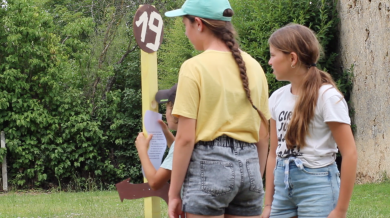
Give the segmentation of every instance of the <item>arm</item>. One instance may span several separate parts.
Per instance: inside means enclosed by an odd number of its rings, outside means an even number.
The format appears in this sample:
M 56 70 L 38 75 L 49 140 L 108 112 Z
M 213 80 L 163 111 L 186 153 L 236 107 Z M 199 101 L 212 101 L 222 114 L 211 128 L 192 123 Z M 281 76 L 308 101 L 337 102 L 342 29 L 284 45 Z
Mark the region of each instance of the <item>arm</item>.
M 172 169 L 171 183 L 168 195 L 169 197 L 169 217 L 178 217 L 179 214 L 182 213 L 181 208 L 181 203 L 180 192 L 188 167 L 190 160 L 194 147 L 195 140 L 195 136 L 196 120 L 194 119 L 183 117 L 179 117 L 178 128 L 175 144 Z
M 168 148 L 170 148 L 170 147 L 173 143 L 175 141 L 175 137 L 174 136 L 170 131 L 168 127 L 162 120 L 158 120 L 158 124 L 159 123 L 161 127 L 163 132 L 166 139 Z
M 181 188 L 189 163 L 192 153 L 194 147 L 195 139 L 195 132 L 196 120 L 184 117 L 179 117 L 178 129 L 175 144 L 173 159 L 173 165 L 171 183 L 169 194 L 170 197 L 176 196 L 176 197 L 180 196 L 180 192 Z
M 266 124 L 262 122 L 261 125 L 259 132 L 259 142 L 256 143 L 258 153 L 260 168 L 261 173 L 262 177 L 264 176 L 264 172 L 267 160 L 268 152 L 269 133 L 265 130 L 267 129 L 265 125 L 268 125 L 268 123 Z
M 269 218 L 271 209 L 271 205 L 273 200 L 274 190 L 274 174 L 273 174 L 276 163 L 276 151 L 278 144 L 276 130 L 276 121 L 273 119 L 271 119 L 270 126 L 270 150 L 267 161 L 266 176 L 266 181 L 265 202 L 265 206 L 261 218 Z
M 158 170 L 156 170 L 150 160 L 147 152 L 148 152 L 149 143 L 153 135 L 149 135 L 146 139 L 143 134 L 144 133 L 139 133 L 139 134 L 136 140 L 136 146 L 141 163 L 144 170 L 145 176 L 150 186 L 153 190 L 157 190 L 162 187 L 165 183 L 169 181 L 171 175 L 171 171 L 160 167 Z
M 357 160 L 357 153 L 355 143 L 351 129 L 349 125 L 347 124 L 335 122 L 327 122 L 329 127 L 341 153 L 343 159 L 341 169 L 341 180 L 339 198 L 335 209 L 331 213 L 328 217 L 345 217 L 348 208 L 352 193 L 355 181 L 356 174 Z

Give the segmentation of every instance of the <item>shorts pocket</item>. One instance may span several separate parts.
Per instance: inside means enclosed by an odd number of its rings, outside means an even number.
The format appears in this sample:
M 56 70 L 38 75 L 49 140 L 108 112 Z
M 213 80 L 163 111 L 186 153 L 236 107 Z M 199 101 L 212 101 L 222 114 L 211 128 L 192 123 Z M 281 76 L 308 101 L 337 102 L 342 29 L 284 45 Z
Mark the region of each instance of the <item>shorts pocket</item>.
M 313 168 L 303 167 L 303 172 L 304 172 L 311 175 L 318 176 L 328 176 L 329 174 L 328 168 L 327 167 L 319 168 Z
M 340 172 L 337 172 L 336 175 L 336 177 L 338 188 L 340 188 Z
M 254 158 L 246 160 L 246 167 L 248 172 L 250 183 L 250 191 L 255 191 L 253 192 L 261 193 L 263 190 L 262 181 L 259 163 L 259 159 L 257 158 Z
M 232 192 L 234 185 L 234 180 L 235 178 L 233 164 L 230 162 L 218 161 L 214 161 L 202 160 L 201 163 L 201 190 L 212 195 L 217 196 L 225 194 Z

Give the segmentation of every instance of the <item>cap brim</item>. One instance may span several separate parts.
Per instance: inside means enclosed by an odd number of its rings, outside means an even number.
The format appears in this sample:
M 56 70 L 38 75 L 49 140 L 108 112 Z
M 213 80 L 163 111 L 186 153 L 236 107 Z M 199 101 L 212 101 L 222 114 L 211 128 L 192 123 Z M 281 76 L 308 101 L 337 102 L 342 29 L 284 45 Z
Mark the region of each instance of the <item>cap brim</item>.
M 175 17 L 187 15 L 182 9 L 179 9 L 175 10 L 169 11 L 165 13 L 165 16 L 170 17 Z
M 161 104 L 169 102 L 169 97 L 170 89 L 165 89 L 167 90 L 161 90 L 157 92 L 155 96 L 155 100 L 160 104 Z

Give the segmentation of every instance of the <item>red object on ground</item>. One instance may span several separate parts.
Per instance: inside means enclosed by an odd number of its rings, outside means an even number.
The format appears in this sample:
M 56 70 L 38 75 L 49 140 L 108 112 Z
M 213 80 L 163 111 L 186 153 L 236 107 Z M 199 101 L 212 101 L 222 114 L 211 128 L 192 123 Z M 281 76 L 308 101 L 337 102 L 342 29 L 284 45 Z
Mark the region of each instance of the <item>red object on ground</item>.
M 116 184 L 116 187 L 119 194 L 120 200 L 123 202 L 124 199 L 129 199 L 127 200 L 149 197 L 159 197 L 163 199 L 168 205 L 168 197 L 169 183 L 166 183 L 163 187 L 158 190 L 152 190 L 149 185 L 148 183 L 136 184 L 132 184 L 128 182 L 130 182 L 130 178 Z

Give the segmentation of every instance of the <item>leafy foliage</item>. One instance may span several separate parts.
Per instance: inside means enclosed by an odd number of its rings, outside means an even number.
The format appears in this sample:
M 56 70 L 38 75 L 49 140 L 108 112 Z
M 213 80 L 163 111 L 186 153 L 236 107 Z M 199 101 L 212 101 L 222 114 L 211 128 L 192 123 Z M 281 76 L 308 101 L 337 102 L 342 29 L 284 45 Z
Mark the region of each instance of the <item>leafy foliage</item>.
M 315 31 L 323 49 L 323 54 L 317 66 L 321 69 L 330 72 L 336 81 L 340 80 L 342 86 L 346 81 L 341 78 L 346 77 L 344 73 L 337 69 L 335 64 L 337 56 L 336 50 L 338 41 L 337 38 L 338 34 L 337 27 L 339 21 L 337 16 L 336 5 L 336 1 L 330 0 L 304 0 L 300 1 L 288 0 L 248 0 L 244 1 L 236 0 L 229 0 L 234 10 L 233 23 L 237 31 L 241 48 L 255 58 L 261 65 L 266 73 L 270 93 L 287 83 L 277 81 L 272 73 L 272 69 L 268 64 L 269 56 L 270 58 L 268 40 L 271 34 L 276 30 L 290 23 L 298 23 L 307 26 Z M 193 50 L 185 36 L 183 24 L 176 20 L 177 24 L 171 26 L 167 31 L 167 41 L 162 48 L 164 54 L 160 54 L 161 60 L 159 65 L 162 81 L 159 85 L 165 88 L 170 85 L 165 85 L 165 83 L 173 84 L 177 79 L 177 73 L 184 60 L 197 54 Z M 344 94 L 348 96 L 351 89 L 346 89 Z
M 35 187 L 70 187 L 65 184 L 77 184 L 78 189 L 89 186 L 94 180 L 100 187 L 107 188 L 129 176 L 133 182 L 140 182 L 142 177 L 140 164 L 134 142 L 136 135 L 142 129 L 141 120 L 141 93 L 139 51 L 132 34 L 132 19 L 140 3 L 154 5 L 162 12 L 180 7 L 184 1 L 126 0 L 101 1 L 43 0 L 8 0 L 6 7 L 0 8 L 0 130 L 5 130 L 7 149 L 0 149 L 0 157 L 7 155 L 9 180 L 16 187 L 28 188 Z M 310 27 L 317 32 L 326 53 L 320 61 L 321 67 L 330 70 L 342 91 L 346 93 L 351 89 L 350 75 L 337 73 L 334 66 L 335 54 L 337 17 L 334 2 L 330 0 L 303 1 L 281 0 L 230 0 L 235 11 L 234 23 L 238 31 L 242 48 L 258 60 L 265 69 L 271 91 L 280 87 L 281 83 L 275 80 L 267 63 L 269 55 L 267 40 L 272 31 L 291 22 L 301 23 Z M 176 82 L 180 66 L 185 60 L 197 54 L 184 34 L 184 26 L 180 18 L 174 19 L 164 17 L 165 38 L 159 52 L 159 88 L 169 88 Z
M 132 34 L 132 18 L 139 4 L 145 3 L 154 4 L 157 8 L 176 7 L 174 3 L 143 1 L 77 1 L 9 0 L 6 8 L 0 9 L 1 26 L 0 31 L 0 54 L 0 129 L 5 131 L 7 150 L 0 149 L 0 157 L 6 153 L 9 165 L 9 179 L 14 186 L 27 188 L 36 187 L 54 187 L 77 182 L 78 187 L 86 187 L 92 179 L 100 183 L 101 187 L 107 187 L 129 177 L 135 182 L 140 182 L 142 178 L 141 168 L 134 144 L 137 133 L 142 130 L 141 115 L 141 99 L 139 51 Z
M 268 40 L 271 34 L 276 30 L 290 23 L 296 23 L 304 25 L 312 29 L 317 35 L 323 49 L 323 54 L 317 65 L 319 68 L 330 72 L 336 81 L 342 74 L 336 70 L 335 61 L 337 57 L 335 50 L 337 47 L 337 35 L 338 37 L 337 27 L 338 21 L 336 9 L 336 2 L 332 0 L 304 0 L 300 1 L 288 0 L 249 0 L 244 2 L 236 0 L 231 0 L 232 6 L 235 10 L 235 15 L 233 21 L 240 37 L 241 47 L 255 58 L 260 63 L 267 75 L 270 93 L 286 83 L 276 81 L 271 68 L 268 64 L 269 56 L 269 47 Z
M 159 58 L 158 68 L 159 72 L 159 89 L 166 89 L 171 88 L 173 84 L 177 83 L 178 79 L 178 74 L 180 70 L 181 64 L 186 60 L 200 53 L 195 50 L 185 34 L 185 28 L 181 17 L 177 18 L 171 18 L 173 23 L 170 28 L 166 28 L 165 34 L 165 43 L 161 47 L 158 54 Z

